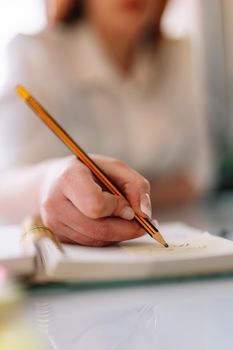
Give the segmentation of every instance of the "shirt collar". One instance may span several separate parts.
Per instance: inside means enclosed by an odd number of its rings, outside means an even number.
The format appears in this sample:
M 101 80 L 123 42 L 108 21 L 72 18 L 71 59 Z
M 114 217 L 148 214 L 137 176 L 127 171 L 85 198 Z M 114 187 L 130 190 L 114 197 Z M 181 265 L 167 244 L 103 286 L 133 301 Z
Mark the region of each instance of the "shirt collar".
M 127 84 L 137 86 L 143 89 L 150 86 L 153 68 L 151 52 L 147 52 L 150 50 L 142 50 L 138 53 L 136 61 L 134 65 L 133 70 L 129 77 L 126 78 L 122 77 L 117 68 L 114 64 L 103 46 L 101 40 L 92 28 L 87 23 L 82 22 L 75 27 L 70 38 L 73 44 L 72 74 L 72 78 L 75 83 L 95 87 L 110 87 L 117 84 Z

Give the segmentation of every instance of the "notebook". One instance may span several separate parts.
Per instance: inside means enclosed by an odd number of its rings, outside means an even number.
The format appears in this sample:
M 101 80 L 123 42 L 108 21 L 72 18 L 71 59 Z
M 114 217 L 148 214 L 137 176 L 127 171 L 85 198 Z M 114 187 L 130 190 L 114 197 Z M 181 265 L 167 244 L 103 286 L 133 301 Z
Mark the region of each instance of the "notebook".
M 205 275 L 233 271 L 233 242 L 210 234 L 181 223 L 168 223 L 160 226 L 160 230 L 169 244 L 169 248 L 165 248 L 151 239 L 148 235 L 129 241 L 122 242 L 116 245 L 102 248 L 85 247 L 77 245 L 65 244 L 59 245 L 50 234 L 37 235 L 34 240 L 35 229 L 28 233 L 33 238 L 26 243 L 22 238 L 22 228 L 16 227 L 0 227 L 0 264 L 6 266 L 12 274 L 24 276 L 32 275 L 35 282 L 82 282 L 119 281 L 141 280 L 175 276 Z
M 12 274 L 17 276 L 20 275 L 25 275 L 32 274 L 35 269 L 35 263 L 36 251 L 35 247 L 31 244 L 26 247 L 22 242 L 22 234 L 20 226 L 0 226 L 0 265 L 4 265 Z

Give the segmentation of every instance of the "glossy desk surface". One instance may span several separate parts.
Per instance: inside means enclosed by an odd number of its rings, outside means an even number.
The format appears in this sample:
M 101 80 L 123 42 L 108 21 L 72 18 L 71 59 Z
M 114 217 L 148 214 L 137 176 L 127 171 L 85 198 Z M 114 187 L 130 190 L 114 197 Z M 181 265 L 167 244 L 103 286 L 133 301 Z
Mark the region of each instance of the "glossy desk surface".
M 49 339 L 52 349 L 67 350 L 87 350 L 92 349 L 99 350 L 113 350 L 124 349 L 131 350 L 177 349 L 182 350 L 233 349 L 233 273 L 232 276 L 221 276 L 208 278 L 165 281 L 161 281 L 139 285 L 94 288 L 74 287 L 67 289 L 58 288 L 50 289 L 37 289 L 30 293 L 26 303 L 25 314 L 30 321 L 34 322 Z M 223 229 L 228 230 L 229 238 L 233 229 L 233 197 L 228 195 L 218 199 L 209 199 L 185 209 L 161 213 L 162 221 L 168 215 L 170 220 L 181 219 L 198 227 L 218 233 Z

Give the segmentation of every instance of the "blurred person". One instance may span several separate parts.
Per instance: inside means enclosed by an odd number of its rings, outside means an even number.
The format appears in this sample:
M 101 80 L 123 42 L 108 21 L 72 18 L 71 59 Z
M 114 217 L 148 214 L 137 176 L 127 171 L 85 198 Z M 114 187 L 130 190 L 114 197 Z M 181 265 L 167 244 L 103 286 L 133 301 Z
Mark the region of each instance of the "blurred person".
M 80 243 L 90 245 L 102 245 L 144 234 L 136 223 L 129 221 L 134 217 L 129 205 L 140 215 L 150 216 L 151 208 L 148 181 L 129 167 L 135 168 L 150 180 L 152 188 L 152 200 L 159 204 L 185 202 L 193 198 L 208 188 L 210 180 L 210 158 L 206 121 L 203 114 L 196 113 L 198 101 L 193 90 L 189 47 L 187 43 L 165 39 L 160 32 L 160 24 L 167 0 L 87 0 L 83 1 L 48 0 L 48 15 L 50 26 L 40 33 L 32 36 L 18 36 L 12 43 L 9 51 L 10 74 L 0 106 L 0 170 L 2 174 L 0 180 L 0 209 L 4 216 L 18 221 L 27 213 L 40 213 L 45 224 L 59 235 Z M 128 203 L 102 191 L 86 168 L 75 158 L 66 157 L 68 151 L 51 134 L 14 95 L 14 86 L 19 83 L 24 84 L 59 121 L 86 150 L 114 157 L 92 156 L 127 195 Z M 120 162 L 115 159 L 123 159 L 130 167 Z M 15 217 L 10 217 L 13 210 Z

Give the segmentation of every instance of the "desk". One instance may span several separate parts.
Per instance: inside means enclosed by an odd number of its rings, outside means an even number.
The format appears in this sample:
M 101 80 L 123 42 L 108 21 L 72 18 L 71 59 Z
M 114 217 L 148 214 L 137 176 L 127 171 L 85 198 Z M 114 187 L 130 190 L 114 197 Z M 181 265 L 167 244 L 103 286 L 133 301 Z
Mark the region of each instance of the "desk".
M 74 288 L 70 290 L 57 290 L 53 292 L 46 289 L 30 295 L 27 299 L 25 313 L 30 322 L 35 322 L 45 334 L 49 335 L 51 342 L 51 349 L 62 350 L 116 350 L 120 349 L 135 350 L 164 350 L 177 349 L 181 350 L 232 349 L 233 345 L 232 331 L 233 319 L 233 276 L 193 280 L 187 280 L 164 282 L 157 282 L 152 284 L 132 286 L 90 289 L 80 288 Z M 186 221 L 190 223 L 189 218 L 195 218 L 195 223 L 204 228 L 214 228 L 216 232 L 222 228 L 233 228 L 232 195 L 216 200 L 207 200 L 188 209 L 189 215 Z

